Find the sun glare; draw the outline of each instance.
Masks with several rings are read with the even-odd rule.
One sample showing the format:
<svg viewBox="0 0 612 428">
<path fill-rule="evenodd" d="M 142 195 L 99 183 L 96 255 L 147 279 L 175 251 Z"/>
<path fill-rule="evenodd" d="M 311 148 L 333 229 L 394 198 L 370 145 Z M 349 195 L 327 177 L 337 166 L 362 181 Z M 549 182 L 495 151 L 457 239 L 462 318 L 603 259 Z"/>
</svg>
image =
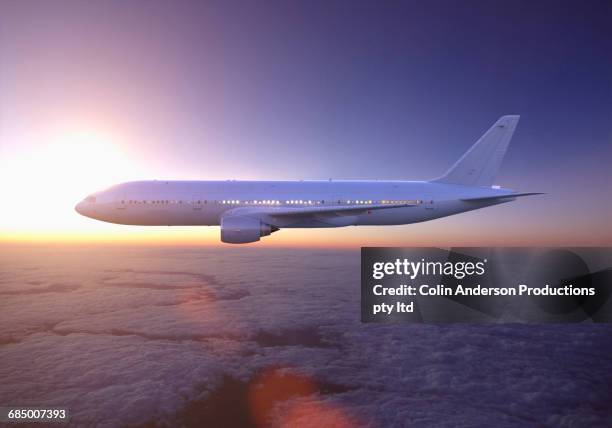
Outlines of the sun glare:
<svg viewBox="0 0 612 428">
<path fill-rule="evenodd" d="M 88 194 L 119 182 L 142 177 L 144 172 L 133 161 L 121 146 L 102 134 L 94 132 L 71 132 L 49 138 L 45 143 L 28 146 L 11 153 L 4 153 L 1 160 L 0 177 L 5 184 L 2 189 L 4 198 L 2 220 L 0 227 L 3 231 L 54 232 L 91 229 L 96 227 L 92 222 L 76 214 L 73 209 L 74 205 Z"/>
</svg>

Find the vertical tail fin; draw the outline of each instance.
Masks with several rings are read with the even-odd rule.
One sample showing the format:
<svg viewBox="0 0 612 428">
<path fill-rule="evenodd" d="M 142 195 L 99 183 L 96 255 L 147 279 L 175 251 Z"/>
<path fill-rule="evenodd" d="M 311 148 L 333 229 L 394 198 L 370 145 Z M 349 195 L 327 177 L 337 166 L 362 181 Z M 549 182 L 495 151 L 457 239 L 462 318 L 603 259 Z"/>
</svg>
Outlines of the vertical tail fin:
<svg viewBox="0 0 612 428">
<path fill-rule="evenodd" d="M 519 120 L 520 116 L 516 115 L 508 115 L 500 118 L 444 175 L 431 181 L 435 182 L 476 186 L 489 186 L 493 184 L 508 146 Z"/>
</svg>

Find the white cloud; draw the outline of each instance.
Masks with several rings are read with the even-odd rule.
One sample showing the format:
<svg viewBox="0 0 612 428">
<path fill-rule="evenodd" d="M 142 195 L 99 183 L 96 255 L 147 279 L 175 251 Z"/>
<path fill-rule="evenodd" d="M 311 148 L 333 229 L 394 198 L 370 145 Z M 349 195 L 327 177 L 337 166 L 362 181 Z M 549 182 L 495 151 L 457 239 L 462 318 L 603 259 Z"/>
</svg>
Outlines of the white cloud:
<svg viewBox="0 0 612 428">
<path fill-rule="evenodd" d="M 140 249 L 63 248 L 50 252 L 40 247 L 3 253 L 0 293 L 4 292 L 0 304 L 0 360 L 0 403 L 15 405 L 49 405 L 70 407 L 77 425 L 114 426 L 156 420 L 173 421 L 189 401 L 204 399 L 218 387 L 226 375 L 248 382 L 260 370 L 272 367 L 285 367 L 335 391 L 290 400 L 278 406 L 278 418 L 287 417 L 283 410 L 291 408 L 293 421 L 306 427 L 343 417 L 377 425 L 455 426 L 494 425 L 498 426 L 602 424 L 612 416 L 607 408 L 612 369 L 609 325 L 586 325 L 506 326 L 362 325 L 359 320 L 359 254 L 354 252 L 314 252 L 299 250 L 224 249 L 162 250 Z M 54 284 L 70 284 L 74 286 L 48 290 Z"/>
</svg>

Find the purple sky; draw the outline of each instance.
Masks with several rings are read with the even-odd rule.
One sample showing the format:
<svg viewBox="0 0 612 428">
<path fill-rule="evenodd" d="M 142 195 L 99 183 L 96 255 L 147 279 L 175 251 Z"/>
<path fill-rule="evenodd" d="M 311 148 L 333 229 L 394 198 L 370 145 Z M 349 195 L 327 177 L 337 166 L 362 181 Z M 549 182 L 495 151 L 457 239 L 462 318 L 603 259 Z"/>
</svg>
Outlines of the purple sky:
<svg viewBox="0 0 612 428">
<path fill-rule="evenodd" d="M 16 199 L 35 190 L 52 195 L 58 188 L 44 189 L 57 173 L 66 174 L 57 186 L 81 182 L 57 209 L 56 221 L 39 225 L 19 223 L 26 200 L 9 209 L 9 223 L 0 224 L 2 234 L 52 231 L 58 234 L 84 231 L 93 224 L 74 216 L 72 199 L 89 191 L 84 186 L 139 178 L 244 179 L 360 178 L 365 179 L 426 179 L 440 175 L 502 114 L 521 114 L 522 118 L 497 183 L 523 191 L 544 191 L 548 195 L 426 224 L 387 229 L 380 228 L 284 233 L 288 243 L 295 237 L 321 244 L 335 238 L 355 244 L 466 243 L 503 243 L 612 244 L 610 186 L 612 102 L 612 21 L 608 1 L 420 2 L 305 2 L 3 1 L 0 8 L 0 168 L 11 167 L 30 175 L 30 185 L 18 189 L 24 178 L 14 178 Z M 83 139 L 80 153 L 64 152 L 59 161 L 30 163 L 43 145 L 82 131 L 119 150 L 121 169 L 112 155 L 99 161 Z M 112 226 L 119 235 L 129 229 Z"/>
</svg>

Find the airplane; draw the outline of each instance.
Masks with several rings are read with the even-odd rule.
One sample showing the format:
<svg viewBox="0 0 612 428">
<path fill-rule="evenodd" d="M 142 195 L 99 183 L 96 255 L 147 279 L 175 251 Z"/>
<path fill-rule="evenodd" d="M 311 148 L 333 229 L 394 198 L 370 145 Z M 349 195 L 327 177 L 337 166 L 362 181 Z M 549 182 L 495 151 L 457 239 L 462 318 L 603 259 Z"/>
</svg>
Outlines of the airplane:
<svg viewBox="0 0 612 428">
<path fill-rule="evenodd" d="M 520 117 L 516 115 L 506 115 L 499 119 L 444 175 L 429 181 L 359 181 L 353 180 L 273 181 L 137 181 L 122 183 L 88 196 L 76 205 L 75 209 L 79 214 L 101 221 L 126 225 L 169 226 L 193 226 L 197 225 L 220 226 L 221 242 L 239 244 L 254 242 L 283 228 L 322 228 L 367 225 L 400 225 L 426 221 L 512 201 L 517 198 L 541 193 L 520 193 L 493 185 L 494 181 Z"/>
</svg>

